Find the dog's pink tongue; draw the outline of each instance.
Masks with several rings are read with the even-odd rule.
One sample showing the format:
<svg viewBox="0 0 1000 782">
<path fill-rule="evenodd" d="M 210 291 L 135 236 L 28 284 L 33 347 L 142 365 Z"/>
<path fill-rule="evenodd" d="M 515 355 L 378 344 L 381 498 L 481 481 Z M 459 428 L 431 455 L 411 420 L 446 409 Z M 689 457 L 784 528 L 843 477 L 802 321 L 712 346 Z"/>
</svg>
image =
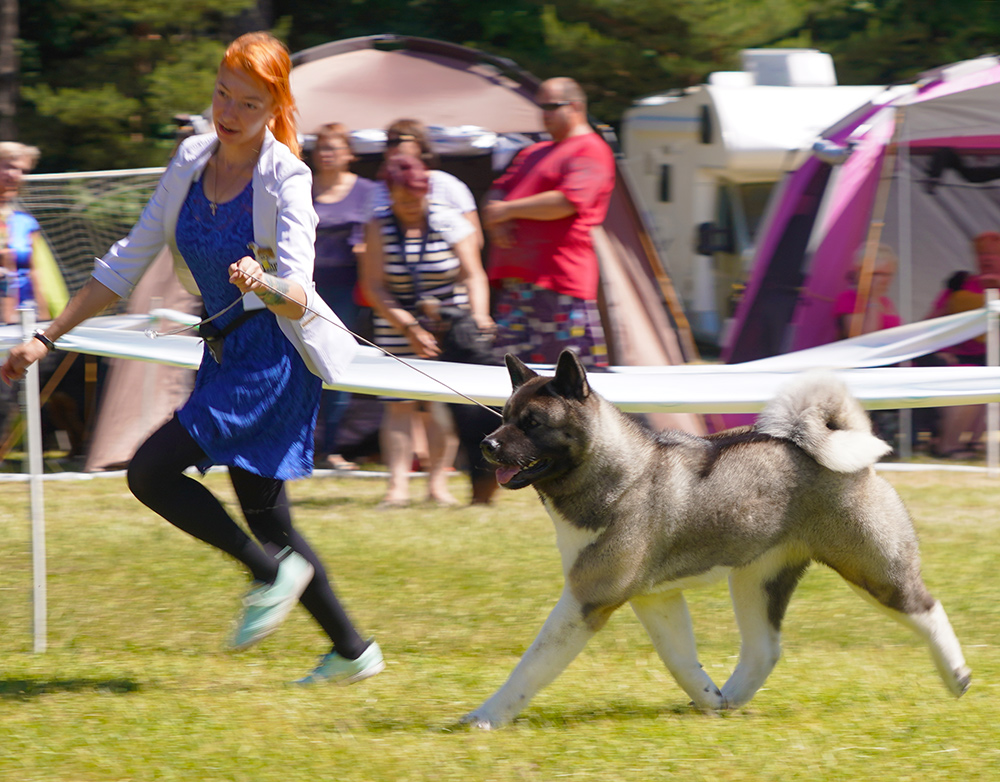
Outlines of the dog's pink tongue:
<svg viewBox="0 0 1000 782">
<path fill-rule="evenodd" d="M 504 485 L 510 481 L 520 470 L 520 468 L 515 466 L 502 466 L 497 468 L 496 473 L 497 484 Z"/>
</svg>

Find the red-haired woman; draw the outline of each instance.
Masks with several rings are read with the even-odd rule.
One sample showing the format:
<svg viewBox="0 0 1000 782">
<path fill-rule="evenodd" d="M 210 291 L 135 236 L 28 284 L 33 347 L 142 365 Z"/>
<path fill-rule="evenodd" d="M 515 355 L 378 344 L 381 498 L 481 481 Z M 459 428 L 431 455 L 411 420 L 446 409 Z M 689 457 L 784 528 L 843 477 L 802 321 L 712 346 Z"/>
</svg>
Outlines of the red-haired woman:
<svg viewBox="0 0 1000 782">
<path fill-rule="evenodd" d="M 289 83 L 290 59 L 286 48 L 268 33 L 249 33 L 230 44 L 219 68 L 211 107 L 215 133 L 187 138 L 179 147 L 136 226 L 97 263 L 91 279 L 44 332 L 11 351 L 0 373 L 7 383 L 22 376 L 27 365 L 41 358 L 60 336 L 130 292 L 165 244 L 171 248 L 179 276 L 190 290 L 200 293 L 217 337 L 206 346 L 191 396 L 172 418 L 139 447 L 128 469 L 129 487 L 140 501 L 181 529 L 227 553 L 245 565 L 256 582 L 244 601 L 244 613 L 229 646 L 244 649 L 274 631 L 299 599 L 330 637 L 333 648 L 303 683 L 332 679 L 350 683 L 378 673 L 384 666 L 378 645 L 359 636 L 332 590 L 320 560 L 292 524 L 284 481 L 309 475 L 313 465 L 313 438 L 321 387 L 286 335 L 288 320 L 302 318 L 312 280 L 316 221 L 309 168 L 300 160 Z M 225 465 L 254 540 L 242 530 L 204 485 L 184 473 L 191 465 L 203 470 L 212 465 Z"/>
</svg>

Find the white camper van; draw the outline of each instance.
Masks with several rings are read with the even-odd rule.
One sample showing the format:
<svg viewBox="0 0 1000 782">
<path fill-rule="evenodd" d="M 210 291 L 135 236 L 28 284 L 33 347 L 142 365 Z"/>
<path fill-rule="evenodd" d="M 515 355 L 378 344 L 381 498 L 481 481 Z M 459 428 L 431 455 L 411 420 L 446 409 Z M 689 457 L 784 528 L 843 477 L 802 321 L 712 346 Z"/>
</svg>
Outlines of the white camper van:
<svg viewBox="0 0 1000 782">
<path fill-rule="evenodd" d="M 627 167 L 652 237 L 671 274 L 696 337 L 706 346 L 719 345 L 732 302 L 747 276 L 755 235 L 771 191 L 784 173 L 800 166 L 819 133 L 870 99 L 881 87 L 838 86 L 831 56 L 810 48 L 741 51 L 743 71 L 711 73 L 707 84 L 684 90 L 657 94 L 639 100 L 622 115 L 621 139 Z"/>
</svg>

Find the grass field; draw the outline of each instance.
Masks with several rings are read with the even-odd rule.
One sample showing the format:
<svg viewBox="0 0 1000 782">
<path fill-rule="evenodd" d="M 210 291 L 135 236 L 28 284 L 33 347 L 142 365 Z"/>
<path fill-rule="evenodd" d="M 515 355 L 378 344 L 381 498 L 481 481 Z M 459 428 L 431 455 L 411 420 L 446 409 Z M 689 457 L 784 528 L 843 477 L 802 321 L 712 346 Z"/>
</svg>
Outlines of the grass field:
<svg viewBox="0 0 1000 782">
<path fill-rule="evenodd" d="M 1 483 L 0 601 L 0 778 L 3 782 L 165 780 L 204 781 L 561 780 L 1000 780 L 1000 732 L 996 716 L 1000 687 L 1000 610 L 996 601 L 1000 563 L 1000 483 L 972 473 L 887 474 L 912 509 L 922 541 L 925 579 L 947 608 L 974 674 L 972 689 L 955 701 L 939 681 L 925 648 L 901 628 L 865 604 L 835 574 L 814 566 L 792 600 L 785 627 L 783 660 L 750 706 L 717 717 L 698 714 L 664 669 L 630 611 L 622 609 L 565 673 L 504 730 L 484 734 L 456 727 L 455 721 L 500 686 L 554 604 L 562 582 L 551 526 L 532 491 L 505 492 L 492 508 L 375 510 L 384 485 L 377 480 L 320 476 L 291 486 L 298 522 L 324 557 L 339 591 L 363 632 L 375 634 L 387 657 L 385 673 L 352 687 L 295 688 L 285 683 L 305 673 L 324 649 L 321 634 L 301 608 L 261 646 L 235 655 L 221 649 L 246 581 L 236 564 L 164 523 L 131 498 L 121 477 L 45 484 L 50 646 L 45 654 L 32 654 L 30 530 L 26 484 Z M 688 594 L 704 666 L 720 685 L 734 666 L 738 643 L 725 584 Z M 233 498 L 224 475 L 211 473 L 205 481 L 228 501 Z"/>
</svg>

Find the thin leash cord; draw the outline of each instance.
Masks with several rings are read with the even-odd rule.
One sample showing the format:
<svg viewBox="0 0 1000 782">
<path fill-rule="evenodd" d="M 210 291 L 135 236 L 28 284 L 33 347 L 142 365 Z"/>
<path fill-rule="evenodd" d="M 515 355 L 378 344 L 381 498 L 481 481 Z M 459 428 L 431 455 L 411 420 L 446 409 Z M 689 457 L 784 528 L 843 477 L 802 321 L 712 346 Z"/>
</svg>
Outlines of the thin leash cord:
<svg viewBox="0 0 1000 782">
<path fill-rule="evenodd" d="M 152 339 L 164 336 L 176 335 L 188 330 L 195 330 L 221 316 L 232 309 L 242 300 L 242 295 L 214 315 L 203 319 L 193 324 L 183 326 L 163 332 L 151 328 L 144 331 L 145 335 Z"/>
<path fill-rule="evenodd" d="M 502 414 L 492 408 L 461 392 L 439 379 L 359 335 L 343 325 L 333 321 L 306 305 L 301 305 L 306 311 L 353 336 L 357 340 L 380 351 L 381 353 L 434 382 L 451 392 L 501 418 Z M 160 332 L 153 329 L 147 329 L 145 333 L 147 337 L 154 339 L 158 337 L 179 334 L 188 330 L 192 330 L 219 317 L 231 309 L 243 299 L 241 297 L 216 314 L 195 324 L 184 326 L 164 332 Z M 288 298 L 284 293 L 269 285 L 265 280 L 255 280 L 272 292 L 284 298 Z M 250 279 L 250 275 L 241 271 L 239 272 Z"/>
</svg>

